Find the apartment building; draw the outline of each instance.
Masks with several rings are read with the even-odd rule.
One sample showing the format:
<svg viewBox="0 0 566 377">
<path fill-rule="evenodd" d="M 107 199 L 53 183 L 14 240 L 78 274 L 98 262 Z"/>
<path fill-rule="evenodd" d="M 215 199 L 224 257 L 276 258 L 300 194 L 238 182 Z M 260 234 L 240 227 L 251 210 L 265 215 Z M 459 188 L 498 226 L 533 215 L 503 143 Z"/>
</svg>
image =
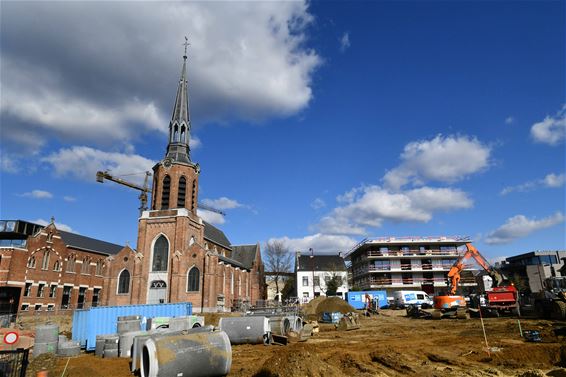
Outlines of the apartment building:
<svg viewBox="0 0 566 377">
<path fill-rule="evenodd" d="M 392 297 L 394 292 L 400 290 L 422 290 L 430 294 L 439 294 L 446 291 L 448 286 L 447 273 L 455 262 L 466 250 L 465 244 L 471 242 L 468 237 L 452 236 L 442 236 L 438 237 L 385 237 L 364 239 L 344 255 L 351 273 L 353 287 L 365 290 L 386 290 L 388 297 Z M 477 268 L 471 264 L 465 266 L 460 284 L 461 290 L 465 293 L 471 288 L 477 285 L 471 272 Z"/>
</svg>

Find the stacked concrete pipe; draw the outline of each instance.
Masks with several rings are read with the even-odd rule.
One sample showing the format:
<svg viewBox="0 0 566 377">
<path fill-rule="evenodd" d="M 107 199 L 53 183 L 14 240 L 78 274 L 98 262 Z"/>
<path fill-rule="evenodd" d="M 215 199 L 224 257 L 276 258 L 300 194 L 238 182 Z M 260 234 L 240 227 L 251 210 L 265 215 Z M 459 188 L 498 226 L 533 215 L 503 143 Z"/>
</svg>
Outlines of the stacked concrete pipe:
<svg viewBox="0 0 566 377">
<path fill-rule="evenodd" d="M 106 337 L 104 341 L 105 341 L 104 345 L 103 356 L 105 358 L 113 358 L 118 357 L 118 353 L 119 349 L 118 345 L 119 341 L 119 336 L 117 335 L 112 335 L 107 337 Z"/>
<path fill-rule="evenodd" d="M 59 339 L 59 326 L 55 324 L 47 324 L 43 325 L 40 325 L 36 327 L 34 348 L 33 353 L 34 357 L 44 353 L 56 353 L 57 351 Z"/>
<path fill-rule="evenodd" d="M 143 345 L 141 367 L 141 377 L 150 377 L 191 376 L 193 377 L 223 376 L 229 373 L 232 361 L 232 351 L 228 335 L 222 331 L 201 332 L 176 335 L 170 334 L 153 335 L 147 339 Z"/>
</svg>

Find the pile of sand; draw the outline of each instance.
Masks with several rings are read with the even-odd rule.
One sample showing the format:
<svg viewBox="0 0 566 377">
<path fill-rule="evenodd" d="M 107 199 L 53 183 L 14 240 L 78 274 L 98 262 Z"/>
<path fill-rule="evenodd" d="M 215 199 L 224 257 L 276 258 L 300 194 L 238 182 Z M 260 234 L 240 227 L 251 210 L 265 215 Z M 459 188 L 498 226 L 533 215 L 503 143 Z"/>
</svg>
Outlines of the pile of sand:
<svg viewBox="0 0 566 377">
<path fill-rule="evenodd" d="M 254 374 L 254 377 L 303 377 L 307 376 L 312 377 L 341 377 L 345 375 L 337 368 L 327 363 L 321 359 L 317 353 L 312 350 L 306 349 L 297 350 L 297 349 L 280 349 L 282 350 L 265 361 L 262 367 L 258 372 Z"/>
<path fill-rule="evenodd" d="M 305 318 L 311 320 L 318 320 L 323 312 L 339 312 L 343 314 L 351 312 L 355 312 L 355 308 L 354 308 L 341 298 L 335 297 L 331 297 L 319 296 L 311 301 L 302 308 L 302 311 Z"/>
</svg>

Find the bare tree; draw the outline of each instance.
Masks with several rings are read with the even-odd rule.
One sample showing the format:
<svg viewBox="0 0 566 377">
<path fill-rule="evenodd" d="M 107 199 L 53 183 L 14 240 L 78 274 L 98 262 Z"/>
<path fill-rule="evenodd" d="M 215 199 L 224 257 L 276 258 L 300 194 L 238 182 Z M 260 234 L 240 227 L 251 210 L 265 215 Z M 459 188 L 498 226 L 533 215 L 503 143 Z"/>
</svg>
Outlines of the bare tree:
<svg viewBox="0 0 566 377">
<path fill-rule="evenodd" d="M 272 279 L 275 283 L 277 296 L 279 296 L 280 291 L 279 284 L 287 274 L 285 274 L 291 272 L 291 268 L 293 255 L 282 241 L 270 241 L 266 243 L 265 252 L 265 259 L 264 263 L 267 270 L 270 274 Z"/>
</svg>

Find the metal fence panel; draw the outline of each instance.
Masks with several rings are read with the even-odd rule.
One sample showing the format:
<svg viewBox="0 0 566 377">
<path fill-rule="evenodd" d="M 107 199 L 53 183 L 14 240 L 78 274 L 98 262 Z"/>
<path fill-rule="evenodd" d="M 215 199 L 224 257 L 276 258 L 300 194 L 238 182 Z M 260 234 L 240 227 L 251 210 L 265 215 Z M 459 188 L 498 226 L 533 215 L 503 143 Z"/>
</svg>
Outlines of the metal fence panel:
<svg viewBox="0 0 566 377">
<path fill-rule="evenodd" d="M 171 303 L 169 304 L 156 304 L 96 307 L 85 310 L 75 310 L 73 317 L 72 332 L 72 339 L 78 342 L 89 351 L 95 349 L 97 335 L 112 334 L 117 332 L 117 316 L 138 315 L 142 316 L 142 327 L 145 327 L 148 318 L 157 317 L 175 317 L 192 315 L 192 303 Z"/>
<path fill-rule="evenodd" d="M 5 377 L 25 377 L 28 363 L 29 349 L 20 349 L 14 350 L 8 350 L 0 351 L 0 376 Z"/>
</svg>

